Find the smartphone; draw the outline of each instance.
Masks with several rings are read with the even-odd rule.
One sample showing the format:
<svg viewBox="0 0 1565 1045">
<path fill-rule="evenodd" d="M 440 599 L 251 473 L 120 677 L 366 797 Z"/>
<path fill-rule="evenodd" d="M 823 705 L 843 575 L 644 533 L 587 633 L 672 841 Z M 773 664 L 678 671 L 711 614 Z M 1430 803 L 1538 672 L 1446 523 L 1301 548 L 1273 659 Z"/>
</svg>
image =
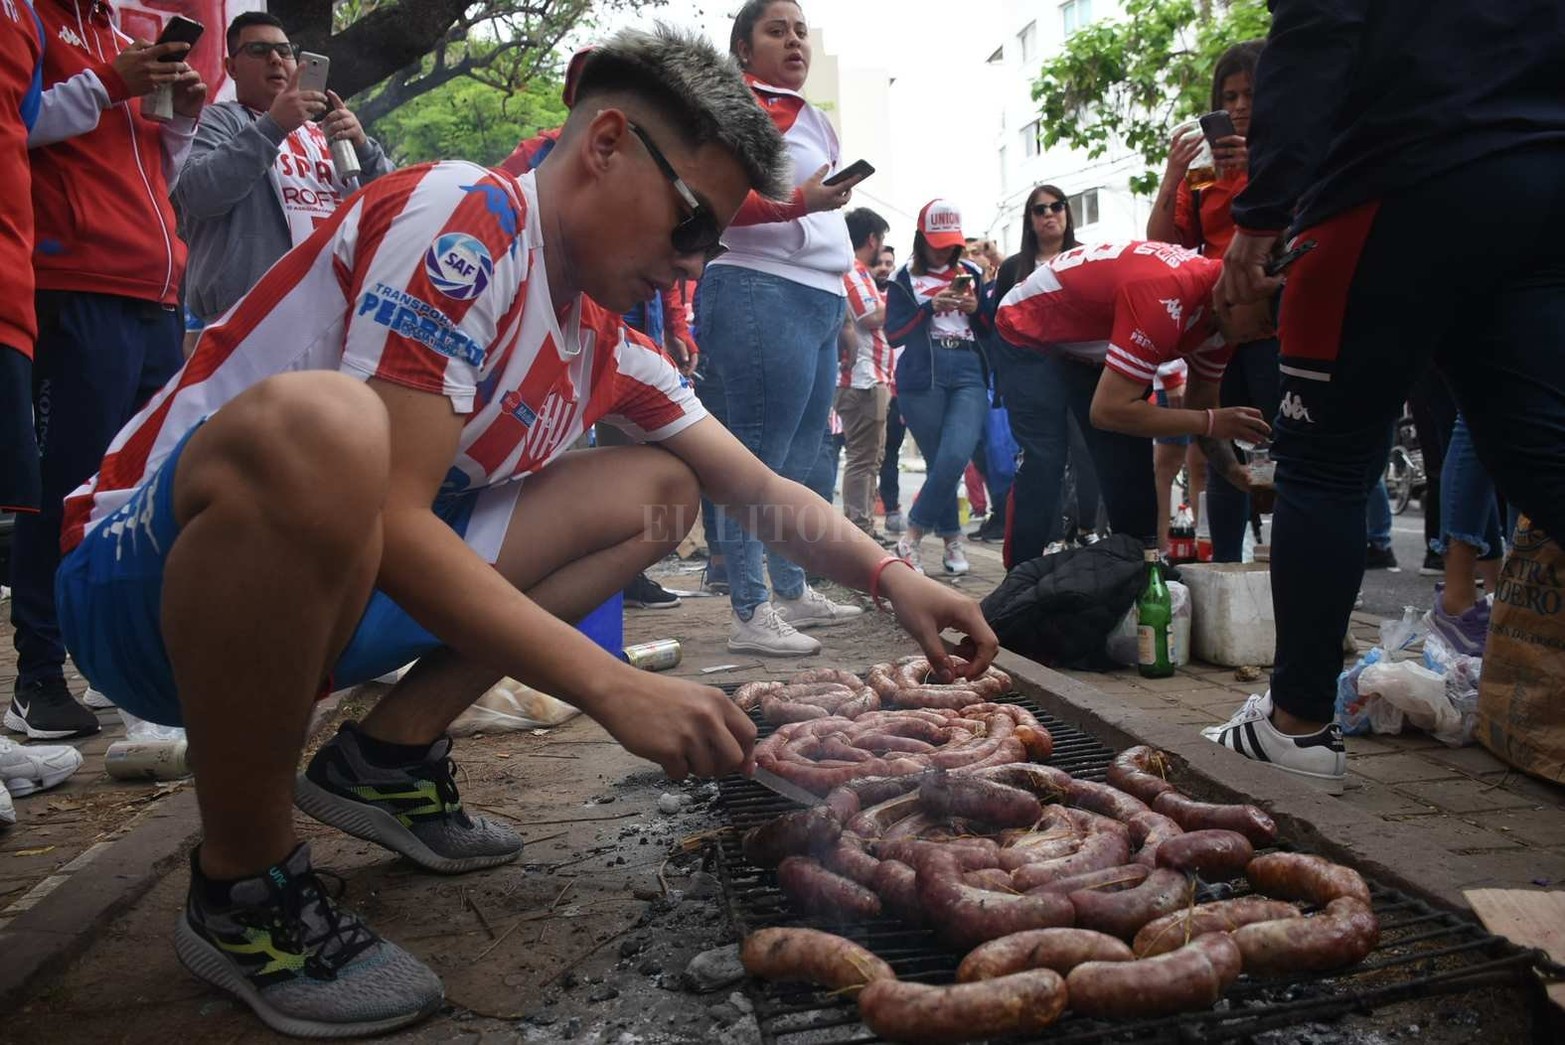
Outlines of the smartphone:
<svg viewBox="0 0 1565 1045">
<path fill-rule="evenodd" d="M 875 168 L 867 162 L 861 159 L 836 172 L 822 182 L 824 186 L 832 187 L 847 182 L 856 183 L 875 173 Z"/>
<path fill-rule="evenodd" d="M 1315 248 L 1317 244 L 1315 240 L 1304 240 L 1291 249 L 1266 263 L 1262 268 L 1266 276 L 1273 277 L 1282 274 L 1290 266 L 1301 257 Z"/>
<path fill-rule="evenodd" d="M 330 59 L 326 56 L 308 52 L 300 52 L 297 59 L 299 67 L 298 90 L 325 93 L 327 87 Z"/>
<path fill-rule="evenodd" d="M 1223 138 L 1236 135 L 1237 131 L 1230 114 L 1225 110 L 1219 110 L 1202 115 L 1198 120 L 1202 132 L 1208 143 L 1214 145 Z"/>
<path fill-rule="evenodd" d="M 951 290 L 960 294 L 966 294 L 972 290 L 973 282 L 972 274 L 963 272 L 954 276 L 951 282 Z"/>
<path fill-rule="evenodd" d="M 203 23 L 179 14 L 175 14 L 170 17 L 156 41 L 157 44 L 178 43 L 187 43 L 193 48 L 204 32 Z M 189 53 L 187 50 L 184 55 L 166 56 L 161 60 L 168 62 L 185 60 Z"/>
</svg>

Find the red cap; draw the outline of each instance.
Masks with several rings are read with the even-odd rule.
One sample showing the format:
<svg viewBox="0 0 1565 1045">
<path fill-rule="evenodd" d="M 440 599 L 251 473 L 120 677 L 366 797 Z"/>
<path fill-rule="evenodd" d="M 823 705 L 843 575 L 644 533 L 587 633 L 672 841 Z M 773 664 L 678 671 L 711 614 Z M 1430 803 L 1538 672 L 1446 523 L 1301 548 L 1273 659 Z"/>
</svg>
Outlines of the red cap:
<svg viewBox="0 0 1565 1045">
<path fill-rule="evenodd" d="M 921 209 L 918 219 L 918 230 L 933 249 L 942 249 L 964 245 L 965 241 L 961 227 L 961 217 L 958 209 L 946 200 L 936 199 L 931 201 Z"/>
</svg>

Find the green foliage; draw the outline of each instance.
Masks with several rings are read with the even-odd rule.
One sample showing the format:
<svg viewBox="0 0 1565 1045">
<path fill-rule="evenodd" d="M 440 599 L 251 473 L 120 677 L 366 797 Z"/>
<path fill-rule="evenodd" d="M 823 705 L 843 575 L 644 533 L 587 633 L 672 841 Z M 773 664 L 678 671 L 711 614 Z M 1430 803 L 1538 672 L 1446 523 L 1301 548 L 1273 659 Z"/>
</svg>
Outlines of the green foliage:
<svg viewBox="0 0 1565 1045">
<path fill-rule="evenodd" d="M 567 111 L 561 99 L 561 83 L 554 77 L 536 76 L 519 90 L 512 93 L 466 77 L 455 78 L 400 105 L 374 124 L 372 131 L 400 165 L 443 159 L 461 158 L 491 167 L 506 158 L 521 140 L 564 123 Z"/>
<path fill-rule="evenodd" d="M 1151 168 L 1129 180 L 1133 193 L 1155 194 L 1174 126 L 1208 109 L 1212 71 L 1220 54 L 1234 43 L 1265 36 L 1271 23 L 1265 0 L 1125 0 L 1123 20 L 1095 22 L 1069 37 L 1061 54 L 1043 65 L 1032 92 L 1039 105 L 1042 144 L 1047 147 L 1062 143 L 1098 158 L 1114 143 L 1121 143 L 1141 156 Z"/>
</svg>

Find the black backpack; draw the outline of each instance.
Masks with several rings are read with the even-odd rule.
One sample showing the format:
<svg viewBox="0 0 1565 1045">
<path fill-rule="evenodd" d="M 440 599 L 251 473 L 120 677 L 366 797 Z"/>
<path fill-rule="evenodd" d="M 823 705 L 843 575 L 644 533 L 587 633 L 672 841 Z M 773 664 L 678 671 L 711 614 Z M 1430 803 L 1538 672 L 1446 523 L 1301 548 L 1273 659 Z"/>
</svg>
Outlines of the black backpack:
<svg viewBox="0 0 1565 1045">
<path fill-rule="evenodd" d="M 999 586 L 980 604 L 985 617 L 997 634 L 1001 646 L 1045 665 L 1105 671 L 1119 666 L 1106 656 L 1105 641 L 1134 603 L 1145 585 L 1146 572 L 1141 541 L 1128 535 L 1114 534 L 1095 544 L 1036 558 L 1013 567 Z"/>
</svg>

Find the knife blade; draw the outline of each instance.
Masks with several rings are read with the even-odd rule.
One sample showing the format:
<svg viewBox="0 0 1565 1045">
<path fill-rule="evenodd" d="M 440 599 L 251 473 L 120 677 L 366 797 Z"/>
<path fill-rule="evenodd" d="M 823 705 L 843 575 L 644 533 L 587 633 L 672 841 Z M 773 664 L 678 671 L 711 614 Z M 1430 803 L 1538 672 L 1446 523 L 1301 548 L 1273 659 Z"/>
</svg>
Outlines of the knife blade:
<svg viewBox="0 0 1565 1045">
<path fill-rule="evenodd" d="M 822 797 L 768 770 L 758 766 L 753 769 L 751 779 L 769 790 L 798 804 L 806 806 L 820 805 L 823 801 Z"/>
</svg>

